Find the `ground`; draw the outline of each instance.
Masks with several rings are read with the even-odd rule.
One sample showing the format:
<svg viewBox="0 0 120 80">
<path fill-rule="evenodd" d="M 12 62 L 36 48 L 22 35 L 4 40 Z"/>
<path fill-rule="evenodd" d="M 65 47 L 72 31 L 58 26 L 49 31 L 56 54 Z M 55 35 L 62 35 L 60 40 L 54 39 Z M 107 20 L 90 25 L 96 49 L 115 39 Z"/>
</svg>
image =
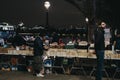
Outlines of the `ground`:
<svg viewBox="0 0 120 80">
<path fill-rule="evenodd" d="M 33 76 L 32 73 L 28 72 L 20 71 L 0 71 L 0 80 L 94 80 L 94 77 L 90 78 L 89 76 L 79 75 L 73 75 L 59 74 L 46 74 L 44 78 Z M 107 80 L 105 77 L 103 80 Z M 111 80 L 113 79 L 108 79 Z"/>
</svg>

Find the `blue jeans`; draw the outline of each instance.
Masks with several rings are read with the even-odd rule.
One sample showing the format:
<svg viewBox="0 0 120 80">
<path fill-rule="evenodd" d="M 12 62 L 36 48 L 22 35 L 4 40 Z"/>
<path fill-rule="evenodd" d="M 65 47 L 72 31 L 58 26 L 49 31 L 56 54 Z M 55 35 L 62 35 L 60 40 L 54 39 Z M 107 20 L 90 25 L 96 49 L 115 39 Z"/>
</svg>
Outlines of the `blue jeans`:
<svg viewBox="0 0 120 80">
<path fill-rule="evenodd" d="M 102 80 L 102 75 L 103 77 L 102 71 L 104 64 L 104 50 L 98 50 L 96 51 L 97 61 L 97 65 L 96 76 L 96 80 Z"/>
</svg>

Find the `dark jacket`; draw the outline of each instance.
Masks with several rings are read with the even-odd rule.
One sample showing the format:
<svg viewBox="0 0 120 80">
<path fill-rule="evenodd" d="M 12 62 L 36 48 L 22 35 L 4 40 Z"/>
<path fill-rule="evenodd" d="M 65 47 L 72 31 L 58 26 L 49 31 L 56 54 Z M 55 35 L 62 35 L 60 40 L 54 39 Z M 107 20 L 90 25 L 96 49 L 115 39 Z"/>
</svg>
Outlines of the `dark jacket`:
<svg viewBox="0 0 120 80">
<path fill-rule="evenodd" d="M 97 27 L 99 28 L 96 28 L 94 33 L 95 41 L 95 51 L 98 50 L 105 50 L 105 44 L 104 39 L 105 41 L 104 36 L 104 29 L 101 27 Z"/>
<path fill-rule="evenodd" d="M 36 37 L 35 41 L 34 42 L 34 56 L 42 56 L 43 54 L 43 42 L 40 37 Z"/>
<path fill-rule="evenodd" d="M 116 41 L 115 48 L 115 49 L 120 50 L 120 36 L 116 36 L 115 41 Z"/>
<path fill-rule="evenodd" d="M 17 34 L 16 34 L 13 39 L 13 45 L 14 47 L 19 46 L 25 45 L 26 43 L 26 42 L 21 35 Z"/>
</svg>

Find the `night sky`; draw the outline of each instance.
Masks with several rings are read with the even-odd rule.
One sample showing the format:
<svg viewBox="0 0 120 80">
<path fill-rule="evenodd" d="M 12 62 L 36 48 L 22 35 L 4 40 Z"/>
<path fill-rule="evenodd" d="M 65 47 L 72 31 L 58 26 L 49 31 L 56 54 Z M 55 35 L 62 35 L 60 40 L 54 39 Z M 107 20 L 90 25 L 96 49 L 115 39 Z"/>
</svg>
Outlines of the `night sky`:
<svg viewBox="0 0 120 80">
<path fill-rule="evenodd" d="M 119 9 L 120 5 L 120 2 L 116 0 L 117 1 L 111 0 L 105 0 L 106 3 L 104 4 L 107 5 L 107 6 L 109 9 L 108 13 L 106 10 L 106 18 L 107 16 L 106 21 L 108 21 L 110 25 L 114 28 L 119 28 L 120 26 L 120 13 Z M 104 10 L 103 14 L 105 12 Z"/>
<path fill-rule="evenodd" d="M 46 21 L 46 15 L 45 13 L 46 11 L 44 7 L 44 1 L 46 0 L 0 0 L 0 22 L 7 22 L 11 24 L 16 25 L 21 21 L 27 26 L 41 25 L 45 25 Z M 57 25 L 74 24 L 83 24 L 78 22 L 82 19 L 83 14 L 80 13 L 78 9 L 69 3 L 64 0 L 48 0 L 51 2 L 51 6 L 49 10 L 49 24 L 52 25 Z M 109 18 L 105 18 L 107 19 L 105 20 L 109 19 L 108 21 L 111 26 L 119 26 L 120 17 L 119 12 L 119 7 L 120 5 L 118 1 L 120 0 L 112 1 L 114 0 L 105 0 L 105 1 L 104 5 L 108 7 L 109 11 L 105 13 L 105 16 L 108 17 L 109 15 Z M 75 1 L 80 1 L 78 0 L 77 0 Z M 103 11 L 102 13 L 104 13 Z M 107 15 L 108 13 L 108 16 Z"/>
</svg>

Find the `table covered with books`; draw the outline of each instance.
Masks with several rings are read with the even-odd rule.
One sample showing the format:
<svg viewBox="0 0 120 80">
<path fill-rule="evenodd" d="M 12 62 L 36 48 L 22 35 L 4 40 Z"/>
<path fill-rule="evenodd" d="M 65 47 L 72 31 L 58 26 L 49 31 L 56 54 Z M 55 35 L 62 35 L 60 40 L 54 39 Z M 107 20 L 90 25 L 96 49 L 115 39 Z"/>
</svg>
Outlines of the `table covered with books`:
<svg viewBox="0 0 120 80">
<path fill-rule="evenodd" d="M 57 57 L 66 57 L 70 58 L 71 57 L 86 58 L 96 58 L 96 56 L 94 52 L 94 50 L 89 50 L 88 53 L 86 49 L 63 49 L 51 48 L 47 51 L 46 52 L 47 56 L 50 57 L 50 56 Z M 33 56 L 33 50 L 17 50 L 10 48 L 7 49 L 3 48 L 0 50 L 0 54 L 11 55 L 20 55 Z M 105 57 L 103 58 L 108 59 L 115 59 L 119 60 L 120 59 L 120 55 L 118 52 L 117 54 L 112 52 L 112 50 L 105 50 Z"/>
<path fill-rule="evenodd" d="M 72 57 L 85 58 L 96 58 L 96 56 L 94 52 L 94 50 L 89 50 L 88 53 L 86 49 L 50 49 L 46 52 L 47 54 L 47 56 L 60 57 L 68 57 L 68 58 Z M 118 59 L 119 61 L 120 57 L 120 54 L 113 53 L 111 50 L 105 50 L 105 57 L 103 58 L 108 59 Z"/>
</svg>

